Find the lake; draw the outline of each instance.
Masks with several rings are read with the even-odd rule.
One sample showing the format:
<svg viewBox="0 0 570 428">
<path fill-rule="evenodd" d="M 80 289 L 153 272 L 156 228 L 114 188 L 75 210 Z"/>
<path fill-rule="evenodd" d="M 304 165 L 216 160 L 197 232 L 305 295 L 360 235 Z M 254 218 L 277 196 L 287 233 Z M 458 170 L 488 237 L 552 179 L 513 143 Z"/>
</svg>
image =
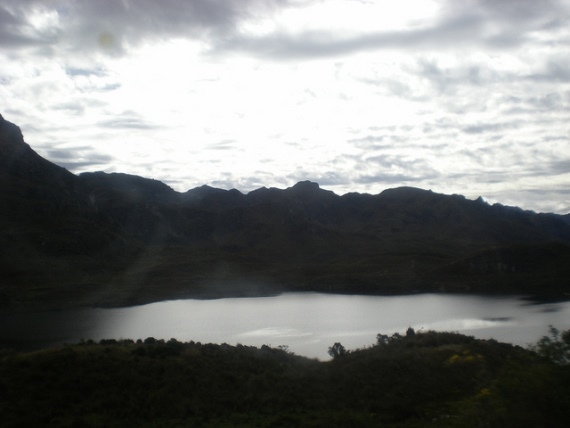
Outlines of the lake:
<svg viewBox="0 0 570 428">
<path fill-rule="evenodd" d="M 481 338 L 493 338 L 500 341 L 526 346 L 547 333 L 549 324 L 563 330 L 570 328 L 570 302 L 536 303 L 516 297 L 428 294 L 397 296 L 338 295 L 315 293 L 285 293 L 274 297 L 242 298 L 230 298 L 211 300 L 174 300 L 123 308 L 86 308 L 73 310 L 19 313 L 0 313 L 0 345 L 30 349 L 91 339 L 95 340 L 115 338 L 144 339 L 148 337 L 207 343 L 222 343 L 258 346 L 265 344 L 275 347 L 285 345 L 296 354 L 326 360 L 328 347 L 339 341 L 349 350 L 374 344 L 378 333 L 391 335 L 396 332 L 403 334 L 409 326 L 417 330 L 453 331 Z"/>
</svg>

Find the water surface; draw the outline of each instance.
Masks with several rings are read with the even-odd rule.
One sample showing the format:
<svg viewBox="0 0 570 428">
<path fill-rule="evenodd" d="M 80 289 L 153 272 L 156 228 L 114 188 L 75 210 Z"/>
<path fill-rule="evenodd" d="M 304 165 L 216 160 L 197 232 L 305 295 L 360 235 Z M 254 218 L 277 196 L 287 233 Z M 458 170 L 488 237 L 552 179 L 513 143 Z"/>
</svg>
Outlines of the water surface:
<svg viewBox="0 0 570 428">
<path fill-rule="evenodd" d="M 173 300 L 132 307 L 107 309 L 98 308 L 18 314 L 0 314 L 0 342 L 12 346 L 35 347 L 77 342 L 83 339 L 121 338 L 140 339 L 153 336 L 157 339 L 219 343 L 259 346 L 266 344 L 274 347 L 285 345 L 296 354 L 328 360 L 327 350 L 334 342 L 341 342 L 348 350 L 372 345 L 378 333 L 391 335 L 396 332 L 403 334 L 408 327 L 420 330 L 454 331 L 482 338 L 491 338 L 524 346 L 534 342 L 547 333 L 549 324 L 561 329 L 570 329 L 570 302 L 534 304 L 519 297 L 496 297 L 432 294 L 401 296 L 388 296 L 337 295 L 314 293 L 285 293 L 276 297 L 232 298 L 212 300 Z"/>
</svg>

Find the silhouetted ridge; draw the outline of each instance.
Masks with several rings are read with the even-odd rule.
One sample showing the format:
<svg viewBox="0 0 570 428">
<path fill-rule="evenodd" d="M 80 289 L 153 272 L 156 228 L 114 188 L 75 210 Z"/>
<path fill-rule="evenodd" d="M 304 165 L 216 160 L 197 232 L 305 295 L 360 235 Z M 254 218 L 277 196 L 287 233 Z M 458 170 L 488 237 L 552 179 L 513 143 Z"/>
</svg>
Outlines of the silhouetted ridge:
<svg viewBox="0 0 570 428">
<path fill-rule="evenodd" d="M 387 189 L 381 192 L 379 195 L 381 198 L 392 199 L 410 199 L 427 198 L 431 198 L 438 195 L 429 190 L 425 190 L 413 187 L 403 186 L 398 188 Z"/>
<path fill-rule="evenodd" d="M 99 211 L 89 189 L 72 173 L 42 158 L 25 143 L 18 127 L 2 119 L 0 127 L 0 306 L 3 300 L 9 301 L 15 296 L 41 296 L 52 293 L 58 294 L 61 300 L 66 300 L 79 290 L 87 296 L 93 281 L 100 286 L 106 275 L 123 265 L 116 260 L 128 260 L 138 245 L 130 236 L 126 236 L 120 226 L 108 213 Z"/>
<path fill-rule="evenodd" d="M 12 177 L 17 177 L 27 181 L 34 181 L 46 185 L 50 184 L 55 185 L 73 185 L 75 181 L 75 176 L 66 170 L 44 159 L 40 156 L 24 141 L 22 133 L 19 127 L 12 123 L 7 121 L 2 118 L 0 121 L 0 168 L 4 174 L 8 174 Z"/>
<path fill-rule="evenodd" d="M 292 193 L 300 195 L 311 195 L 318 194 L 321 190 L 318 183 L 307 181 L 302 181 L 297 183 L 293 186 L 285 190 Z"/>
<path fill-rule="evenodd" d="M 244 195 L 236 189 L 226 190 L 215 188 L 207 185 L 203 185 L 190 190 L 189 190 L 183 194 L 184 200 L 190 202 L 202 202 L 207 203 L 207 202 L 217 198 L 220 199 L 225 199 L 228 201 L 238 201 L 243 199 Z"/>
<path fill-rule="evenodd" d="M 79 175 L 79 180 L 92 188 L 102 188 L 111 189 L 123 193 L 129 197 L 137 199 L 146 199 L 154 201 L 166 201 L 170 200 L 176 196 L 176 192 L 170 187 L 158 180 L 149 179 L 138 176 L 120 173 L 91 172 L 89 173 L 83 173 Z"/>
<path fill-rule="evenodd" d="M 446 195 L 411 187 L 390 188 L 377 195 L 350 193 L 340 196 L 309 181 L 302 181 L 286 189 L 262 188 L 243 194 L 237 190 L 224 190 L 205 185 L 180 193 L 159 181 L 127 174 L 96 172 L 77 176 L 37 155 L 25 142 L 18 126 L 0 119 L 0 220 L 0 294 L 10 299 L 36 299 L 48 296 L 53 299 L 121 304 L 187 296 L 211 297 L 272 293 L 282 289 L 362 293 L 403 293 L 423 291 L 470 291 L 562 294 L 570 291 L 570 216 L 541 214 L 455 195 Z"/>
</svg>

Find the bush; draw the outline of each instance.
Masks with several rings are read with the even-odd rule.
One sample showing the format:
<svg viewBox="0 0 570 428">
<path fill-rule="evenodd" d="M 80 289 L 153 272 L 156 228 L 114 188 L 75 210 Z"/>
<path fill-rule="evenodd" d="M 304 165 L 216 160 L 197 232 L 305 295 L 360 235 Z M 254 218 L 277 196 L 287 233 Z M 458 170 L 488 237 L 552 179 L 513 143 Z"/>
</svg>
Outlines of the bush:
<svg viewBox="0 0 570 428">
<path fill-rule="evenodd" d="M 570 330 L 563 331 L 562 333 L 557 329 L 551 325 L 549 327 L 549 336 L 544 336 L 538 341 L 536 345 L 530 346 L 531 350 L 557 364 L 566 364 L 570 363 Z"/>
<path fill-rule="evenodd" d="M 333 346 L 329 347 L 328 352 L 329 355 L 334 359 L 344 356 L 348 354 L 348 352 L 345 348 L 341 343 L 337 342 Z"/>
</svg>

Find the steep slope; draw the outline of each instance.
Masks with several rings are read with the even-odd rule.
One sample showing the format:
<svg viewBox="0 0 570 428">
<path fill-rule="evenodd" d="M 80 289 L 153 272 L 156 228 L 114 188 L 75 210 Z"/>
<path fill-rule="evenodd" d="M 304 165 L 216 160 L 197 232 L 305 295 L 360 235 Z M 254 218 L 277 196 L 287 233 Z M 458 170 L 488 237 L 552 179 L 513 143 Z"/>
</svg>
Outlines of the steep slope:
<svg viewBox="0 0 570 428">
<path fill-rule="evenodd" d="M 1 281 L 0 300 L 4 302 L 15 296 L 25 300 L 35 300 L 54 295 L 63 300 L 82 298 L 99 286 L 100 282 L 113 276 L 115 264 L 118 270 L 124 265 L 119 261 L 138 246 L 109 216 L 94 209 L 89 189 L 82 186 L 77 177 L 66 170 L 42 158 L 24 142 L 20 129 L 0 116 L 0 277 Z"/>
</svg>

